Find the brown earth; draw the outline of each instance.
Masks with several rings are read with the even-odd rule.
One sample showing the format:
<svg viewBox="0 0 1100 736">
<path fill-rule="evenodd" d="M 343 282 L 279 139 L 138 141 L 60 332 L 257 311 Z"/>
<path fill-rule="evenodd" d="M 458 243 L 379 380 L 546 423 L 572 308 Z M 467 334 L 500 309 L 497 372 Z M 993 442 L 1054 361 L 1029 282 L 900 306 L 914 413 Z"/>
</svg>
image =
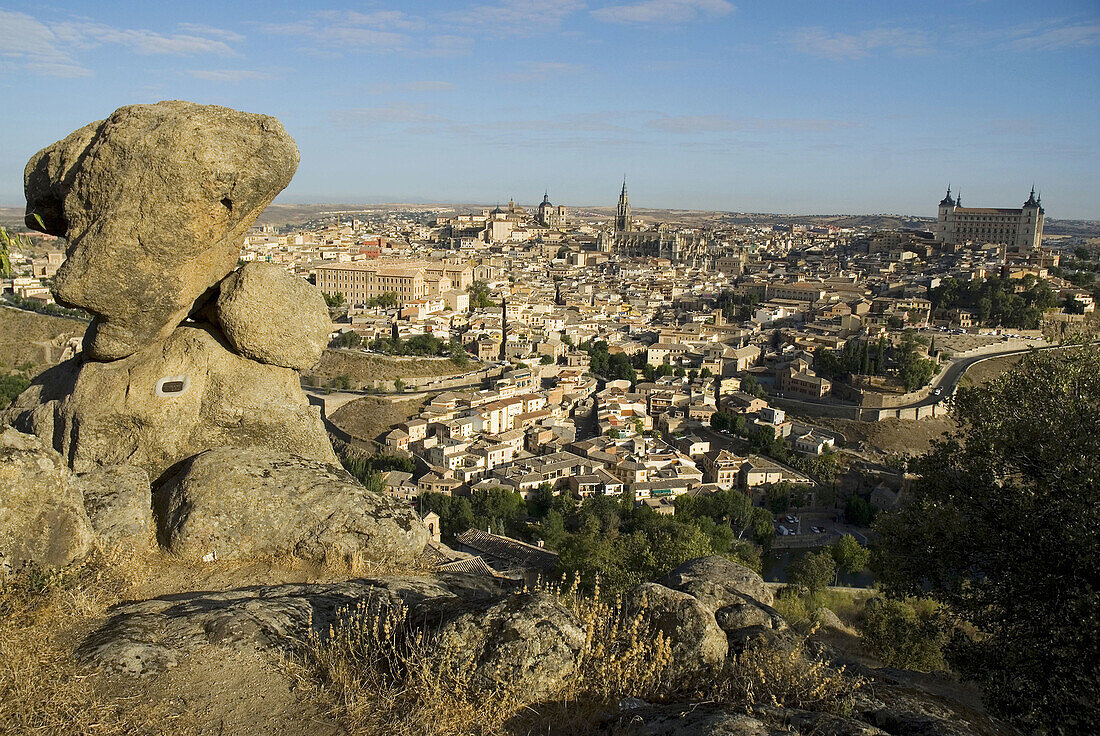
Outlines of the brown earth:
<svg viewBox="0 0 1100 736">
<path fill-rule="evenodd" d="M 380 436 L 396 425 L 418 415 L 426 402 L 425 398 L 417 398 L 401 401 L 391 401 L 385 397 L 365 396 L 340 407 L 328 419 L 337 427 L 361 442 L 377 442 Z"/>
<path fill-rule="evenodd" d="M 982 384 L 987 382 L 1018 363 L 1025 355 L 1014 355 L 988 359 L 977 363 L 967 370 L 960 383 L 964 386 L 972 386 Z"/>
<path fill-rule="evenodd" d="M 346 375 L 353 387 L 368 386 L 372 387 L 375 380 L 390 381 L 397 378 L 404 380 L 421 378 L 456 375 L 476 370 L 477 364 L 472 362 L 466 367 L 460 367 L 449 359 L 443 358 L 392 358 L 371 354 L 337 350 L 325 350 L 318 365 L 303 374 L 317 380 L 319 385 L 328 385 L 331 380 Z"/>
<path fill-rule="evenodd" d="M 944 433 L 955 430 L 955 422 L 947 417 L 939 417 L 931 419 L 913 420 L 886 419 L 876 422 L 866 422 L 835 418 L 814 418 L 812 423 L 844 433 L 848 441 L 848 447 L 853 447 L 858 443 L 862 442 L 868 452 L 886 456 L 895 454 L 906 455 L 919 455 L 930 449 L 932 440 L 939 439 Z"/>
<path fill-rule="evenodd" d="M 120 547 L 96 553 L 92 561 L 57 583 L 29 582 L 0 586 L 0 733 L 99 734 L 145 734 L 215 736 L 271 734 L 277 736 L 328 736 L 341 732 L 318 699 L 319 693 L 302 680 L 293 662 L 273 654 L 207 645 L 181 658 L 179 665 L 147 680 L 81 666 L 72 656 L 73 649 L 90 632 L 106 621 L 110 604 L 200 590 L 225 590 L 254 585 L 342 581 L 353 578 L 413 573 L 420 571 L 359 562 L 352 568 L 341 562 L 319 565 L 289 557 L 200 565 L 163 552 Z"/>
<path fill-rule="evenodd" d="M 27 363 L 31 364 L 25 372 L 29 376 L 34 376 L 56 363 L 64 346 L 71 337 L 81 336 L 89 325 L 82 321 L 39 314 L 9 307 L 0 307 L 0 373 L 7 373 Z"/>
</svg>

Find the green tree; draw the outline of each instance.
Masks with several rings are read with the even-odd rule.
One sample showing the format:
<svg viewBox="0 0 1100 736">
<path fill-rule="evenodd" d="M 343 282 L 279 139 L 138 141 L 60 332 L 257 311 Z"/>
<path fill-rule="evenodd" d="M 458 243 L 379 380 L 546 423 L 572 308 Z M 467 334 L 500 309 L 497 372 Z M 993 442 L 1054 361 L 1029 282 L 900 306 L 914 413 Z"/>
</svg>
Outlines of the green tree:
<svg viewBox="0 0 1100 736">
<path fill-rule="evenodd" d="M 829 548 L 831 554 L 836 564 L 837 571 L 834 583 L 838 580 L 840 573 L 853 574 L 863 571 L 867 566 L 870 560 L 870 550 L 861 546 L 851 534 L 845 534 Z"/>
<path fill-rule="evenodd" d="M 718 431 L 726 430 L 730 430 L 733 425 L 733 416 L 726 412 L 715 412 L 711 417 L 710 423 L 712 428 Z"/>
<path fill-rule="evenodd" d="M 846 499 L 845 506 L 845 520 L 849 523 L 854 525 L 863 527 L 870 526 L 875 517 L 875 508 L 867 501 L 856 495 L 851 495 Z"/>
<path fill-rule="evenodd" d="M 490 296 L 486 283 L 480 280 L 475 280 L 468 287 L 467 292 L 470 298 L 469 303 L 470 309 L 484 309 L 494 306 L 494 302 Z"/>
<path fill-rule="evenodd" d="M 740 382 L 740 389 L 744 392 L 753 396 L 762 397 L 765 395 L 763 390 L 759 385 L 756 379 L 753 375 L 749 374 L 743 377 Z"/>
<path fill-rule="evenodd" d="M 913 463 L 919 476 L 904 507 L 883 515 L 875 526 L 880 538 L 871 561 L 885 592 L 896 597 L 929 595 L 977 630 L 977 636 L 956 633 L 946 652 L 955 670 L 981 684 L 990 711 L 1012 719 L 1026 732 L 1084 733 L 1100 719 L 1095 693 L 1100 677 L 1100 541 L 1100 432 L 1100 349 L 1080 346 L 1063 351 L 1032 352 L 1013 369 L 979 387 L 960 387 L 954 399 L 954 415 L 960 429 Z"/>
<path fill-rule="evenodd" d="M 20 373 L 11 373 L 0 377 L 0 408 L 5 408 L 21 393 L 30 385 L 30 380 L 24 375 Z"/>
<path fill-rule="evenodd" d="M 612 380 L 628 380 L 632 382 L 636 381 L 636 374 L 635 370 L 631 364 L 630 358 L 624 353 L 617 353 L 609 356 L 605 373 L 606 377 Z"/>
<path fill-rule="evenodd" d="M 349 330 L 339 334 L 332 342 L 333 347 L 340 348 L 353 348 L 358 347 L 362 344 L 363 340 L 361 336 L 353 330 Z"/>
<path fill-rule="evenodd" d="M 833 580 L 835 576 L 836 564 L 829 551 L 807 552 L 796 560 L 791 562 L 787 569 L 788 585 L 802 595 L 815 596 L 826 588 Z"/>
<path fill-rule="evenodd" d="M 867 601 L 857 625 L 862 640 L 866 646 L 888 666 L 923 671 L 941 670 L 945 668 L 943 649 L 950 636 L 950 628 L 935 603 L 927 600 L 901 600 L 876 596 Z"/>
<path fill-rule="evenodd" d="M 373 307 L 378 307 L 387 309 L 397 307 L 399 303 L 399 296 L 393 292 L 386 292 L 377 296 L 371 298 L 368 302 L 368 306 Z"/>
<path fill-rule="evenodd" d="M 345 302 L 345 296 L 340 292 L 330 294 L 323 292 L 322 295 L 324 297 L 326 304 L 329 308 L 337 308 L 343 306 Z"/>
<path fill-rule="evenodd" d="M 406 383 L 400 378 L 395 378 L 393 382 L 395 392 L 399 393 L 403 392 L 406 387 Z"/>
</svg>

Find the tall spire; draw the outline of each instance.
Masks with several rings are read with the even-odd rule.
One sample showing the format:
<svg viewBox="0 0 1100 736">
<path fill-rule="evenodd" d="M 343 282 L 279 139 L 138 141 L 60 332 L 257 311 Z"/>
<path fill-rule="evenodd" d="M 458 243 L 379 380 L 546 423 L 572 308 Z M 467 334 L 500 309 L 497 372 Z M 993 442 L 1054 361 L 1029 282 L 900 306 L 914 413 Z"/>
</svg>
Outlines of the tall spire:
<svg viewBox="0 0 1100 736">
<path fill-rule="evenodd" d="M 628 231 L 632 230 L 632 225 L 629 201 L 626 184 L 626 178 L 624 173 L 623 184 L 618 204 L 616 223 L 616 230 L 621 231 Z"/>
<path fill-rule="evenodd" d="M 961 189 L 956 195 L 956 204 L 958 207 L 962 207 L 961 193 Z"/>
<path fill-rule="evenodd" d="M 1024 204 L 1024 208 L 1036 208 L 1040 207 L 1041 195 L 1039 200 L 1036 199 L 1036 194 L 1034 184 L 1033 184 L 1028 200 Z"/>
<path fill-rule="evenodd" d="M 506 297 L 502 297 L 501 304 L 502 313 L 501 322 L 502 339 L 499 354 L 499 361 L 507 361 L 507 344 L 508 334 Z"/>
<path fill-rule="evenodd" d="M 955 206 L 956 202 L 951 195 L 951 188 L 949 183 L 947 190 L 946 196 L 940 203 L 940 207 L 951 207 Z"/>
</svg>

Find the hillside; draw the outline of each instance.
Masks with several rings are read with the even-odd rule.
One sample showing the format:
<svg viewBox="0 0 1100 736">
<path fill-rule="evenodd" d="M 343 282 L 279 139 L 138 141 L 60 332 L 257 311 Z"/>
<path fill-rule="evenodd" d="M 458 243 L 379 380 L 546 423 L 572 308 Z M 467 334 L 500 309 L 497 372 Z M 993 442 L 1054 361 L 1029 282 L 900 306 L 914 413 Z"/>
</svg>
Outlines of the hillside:
<svg viewBox="0 0 1100 736">
<path fill-rule="evenodd" d="M 57 362 L 63 348 L 70 338 L 81 336 L 87 328 L 87 323 L 77 320 L 39 314 L 0 305 L 0 374 L 19 368 L 32 377 Z"/>
<path fill-rule="evenodd" d="M 441 358 L 423 358 L 391 357 L 354 351 L 325 350 L 319 363 L 312 369 L 304 373 L 305 377 L 315 379 L 320 386 L 329 385 L 332 380 L 344 376 L 348 378 L 352 387 L 373 386 L 374 382 L 391 382 L 397 378 L 404 380 L 457 375 L 476 370 L 477 366 L 472 361 L 467 367 L 460 367 L 449 359 Z"/>
</svg>

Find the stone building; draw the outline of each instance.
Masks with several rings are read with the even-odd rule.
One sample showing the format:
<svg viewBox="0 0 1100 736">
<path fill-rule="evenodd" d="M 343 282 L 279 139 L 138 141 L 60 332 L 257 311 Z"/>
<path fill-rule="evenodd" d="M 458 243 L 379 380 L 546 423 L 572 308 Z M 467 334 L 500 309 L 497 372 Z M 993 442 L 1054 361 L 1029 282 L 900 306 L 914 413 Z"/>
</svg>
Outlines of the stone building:
<svg viewBox="0 0 1100 736">
<path fill-rule="evenodd" d="M 955 245 L 971 241 L 982 243 L 996 243 L 1015 248 L 1034 249 L 1041 244 L 1044 219 L 1044 210 L 1041 205 L 1041 196 L 1037 198 L 1033 187 L 1028 199 L 1021 208 L 974 208 L 962 206 L 961 195 L 952 198 L 950 187 L 945 197 L 939 204 L 937 219 L 934 234 L 936 244 Z"/>
</svg>

